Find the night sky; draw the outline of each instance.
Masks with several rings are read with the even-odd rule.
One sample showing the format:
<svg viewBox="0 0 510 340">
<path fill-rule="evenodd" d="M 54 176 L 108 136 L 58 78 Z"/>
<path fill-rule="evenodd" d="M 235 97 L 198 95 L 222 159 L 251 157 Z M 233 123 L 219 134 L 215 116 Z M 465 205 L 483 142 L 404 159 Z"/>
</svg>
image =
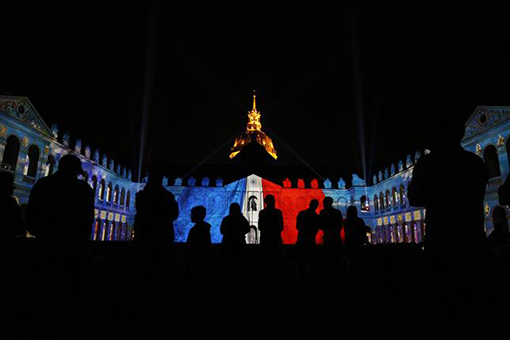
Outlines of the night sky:
<svg viewBox="0 0 510 340">
<path fill-rule="evenodd" d="M 478 105 L 510 105 L 510 23 L 507 10 L 484 1 L 476 5 L 432 6 L 429 2 L 388 5 L 386 1 L 375 5 L 362 2 L 336 2 L 334 6 L 316 3 L 280 5 L 257 2 L 240 2 L 238 7 L 204 6 L 198 2 L 178 7 L 163 1 L 88 1 L 2 2 L 0 13 L 0 94 L 28 96 L 47 123 L 54 123 L 91 146 L 136 169 L 143 139 L 145 159 L 168 164 L 224 163 L 235 136 L 244 130 L 252 100 L 252 90 L 257 90 L 264 131 L 274 140 L 281 164 L 295 164 L 301 159 L 311 166 L 342 174 L 356 172 L 362 176 L 364 163 L 369 175 L 426 145 L 428 130 L 451 119 L 465 121 Z"/>
</svg>

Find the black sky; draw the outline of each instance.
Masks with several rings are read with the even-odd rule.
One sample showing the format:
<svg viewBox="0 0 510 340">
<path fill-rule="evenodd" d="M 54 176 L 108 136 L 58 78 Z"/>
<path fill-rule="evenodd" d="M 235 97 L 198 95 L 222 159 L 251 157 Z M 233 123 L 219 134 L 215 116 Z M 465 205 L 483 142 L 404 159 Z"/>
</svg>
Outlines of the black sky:
<svg viewBox="0 0 510 340">
<path fill-rule="evenodd" d="M 486 2 L 475 5 L 432 5 L 428 2 L 401 4 L 356 2 L 278 6 L 243 2 L 238 7 L 204 6 L 198 3 L 180 7 L 164 1 L 103 1 L 35 2 L 17 1 L 10 4 L 2 2 L 0 26 L 2 46 L 0 53 L 0 93 L 29 97 L 48 124 L 55 123 L 94 148 L 98 147 L 124 164 L 135 167 L 140 149 L 142 112 L 148 112 L 145 155 L 158 162 L 195 164 L 207 159 L 212 163 L 226 161 L 232 137 L 244 129 L 253 89 L 258 90 L 258 106 L 262 113 L 263 129 L 274 141 L 282 163 L 294 163 L 297 155 L 313 166 L 340 173 L 362 173 L 362 140 L 364 145 L 368 175 L 426 145 L 426 131 L 452 119 L 465 121 L 477 105 L 510 105 L 510 29 L 506 9 Z"/>
</svg>

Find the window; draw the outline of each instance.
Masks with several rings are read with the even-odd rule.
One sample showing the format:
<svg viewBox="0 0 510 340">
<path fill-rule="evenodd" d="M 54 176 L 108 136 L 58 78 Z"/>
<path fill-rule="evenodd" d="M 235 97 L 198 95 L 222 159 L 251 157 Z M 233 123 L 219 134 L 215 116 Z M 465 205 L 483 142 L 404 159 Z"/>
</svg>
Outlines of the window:
<svg viewBox="0 0 510 340">
<path fill-rule="evenodd" d="M 377 195 L 374 195 L 374 208 L 375 212 L 378 212 L 379 208 L 379 204 L 378 197 Z"/>
<path fill-rule="evenodd" d="M 120 187 L 116 186 L 113 193 L 113 202 L 114 204 L 118 204 L 119 192 L 119 188 Z"/>
<path fill-rule="evenodd" d="M 129 211 L 130 205 L 130 191 L 127 191 L 126 200 L 126 207 Z"/>
<path fill-rule="evenodd" d="M 97 177 L 94 175 L 92 178 L 92 187 L 94 194 L 96 193 L 97 185 Z"/>
<path fill-rule="evenodd" d="M 386 192 L 385 203 L 386 209 L 389 209 L 391 207 L 390 200 L 390 193 L 388 189 Z"/>
<path fill-rule="evenodd" d="M 126 189 L 122 188 L 120 198 L 120 206 L 124 206 L 125 200 L 125 190 Z"/>
<path fill-rule="evenodd" d="M 44 171 L 44 177 L 48 176 L 53 174 L 55 163 L 55 159 L 53 155 L 49 155 L 47 161 Z"/>
<path fill-rule="evenodd" d="M 381 211 L 383 211 L 385 207 L 384 201 L 384 197 L 383 193 L 380 193 L 380 198 L 379 202 Z"/>
<path fill-rule="evenodd" d="M 28 154 L 27 155 L 29 162 L 27 170 L 27 174 L 29 177 L 33 177 L 35 178 L 37 174 L 37 170 L 39 161 L 39 148 L 35 145 L 31 145 L 28 150 Z"/>
<path fill-rule="evenodd" d="M 110 182 L 107 187 L 106 197 L 106 201 L 110 203 L 111 203 L 112 195 L 112 185 Z"/>
<path fill-rule="evenodd" d="M 105 182 L 104 178 L 103 180 L 102 178 L 101 183 L 99 187 L 98 194 L 98 198 L 101 200 L 105 199 L 104 198 Z"/>
<path fill-rule="evenodd" d="M 365 195 L 364 195 L 360 198 L 361 210 L 366 212 L 370 211 L 369 201 Z"/>
<path fill-rule="evenodd" d="M 30 164 L 30 158 L 28 154 L 27 153 L 25 160 L 24 168 L 23 171 L 23 175 L 26 176 L 28 175 L 28 171 Z"/>
<path fill-rule="evenodd" d="M 18 159 L 19 154 L 20 144 L 19 140 L 16 136 L 10 135 L 7 139 L 3 157 L 2 162 L 2 168 L 6 170 L 15 171 Z"/>
<path fill-rule="evenodd" d="M 400 190 L 399 200 L 401 205 L 405 205 L 405 189 L 404 184 L 401 184 L 400 187 L 399 192 Z"/>
<path fill-rule="evenodd" d="M 393 207 L 396 207 L 397 206 L 398 198 L 398 193 L 396 188 L 394 187 L 393 186 L 392 193 L 392 201 Z"/>
</svg>

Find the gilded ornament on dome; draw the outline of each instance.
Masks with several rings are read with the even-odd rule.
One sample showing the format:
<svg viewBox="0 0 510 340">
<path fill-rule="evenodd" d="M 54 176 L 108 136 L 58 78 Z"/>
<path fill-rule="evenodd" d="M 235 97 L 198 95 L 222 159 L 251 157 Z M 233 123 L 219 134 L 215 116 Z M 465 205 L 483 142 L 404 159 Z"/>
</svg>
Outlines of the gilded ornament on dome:
<svg viewBox="0 0 510 340">
<path fill-rule="evenodd" d="M 275 159 L 277 159 L 277 154 L 271 139 L 261 130 L 261 126 L 260 119 L 261 115 L 256 106 L 256 96 L 254 93 L 253 98 L 253 108 L 248 113 L 248 121 L 245 133 L 243 135 L 236 137 L 235 141 L 230 153 L 229 158 L 231 159 L 235 157 L 243 148 L 251 142 L 253 138 Z"/>
</svg>

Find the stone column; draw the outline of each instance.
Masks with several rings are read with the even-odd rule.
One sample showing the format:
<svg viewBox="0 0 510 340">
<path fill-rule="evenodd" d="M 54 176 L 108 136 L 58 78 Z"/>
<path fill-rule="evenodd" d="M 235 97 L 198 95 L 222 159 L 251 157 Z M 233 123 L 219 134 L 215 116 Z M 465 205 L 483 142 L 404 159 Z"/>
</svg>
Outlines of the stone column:
<svg viewBox="0 0 510 340">
<path fill-rule="evenodd" d="M 6 141 L 4 140 L 0 140 L 0 164 L 3 160 L 4 152 L 6 144 Z"/>
<path fill-rule="evenodd" d="M 497 148 L 498 158 L 501 176 L 501 178 L 504 182 L 510 170 L 509 161 L 508 157 L 507 156 L 507 150 L 506 145 L 505 138 L 500 135 L 498 139 Z"/>
<path fill-rule="evenodd" d="M 41 155 L 39 158 L 40 159 L 39 162 L 38 168 L 35 179 L 36 181 L 41 178 L 44 177 L 44 173 L 46 170 L 45 165 L 47 164 L 49 155 L 49 146 L 47 145 L 45 145 Z"/>
</svg>

